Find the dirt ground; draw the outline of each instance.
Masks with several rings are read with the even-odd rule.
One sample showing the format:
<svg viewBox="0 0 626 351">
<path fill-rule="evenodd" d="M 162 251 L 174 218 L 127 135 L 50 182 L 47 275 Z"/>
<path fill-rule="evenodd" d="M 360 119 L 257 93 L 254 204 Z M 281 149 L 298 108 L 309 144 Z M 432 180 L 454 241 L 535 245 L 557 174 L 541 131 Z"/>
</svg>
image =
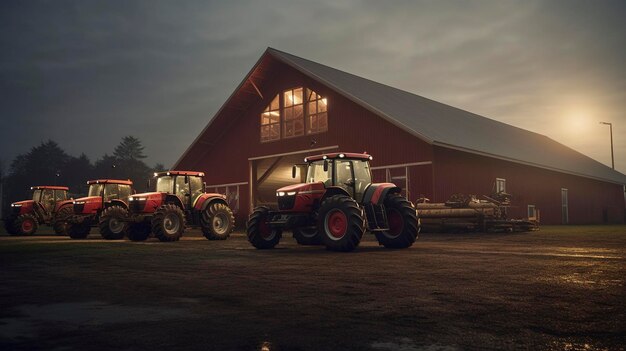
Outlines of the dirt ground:
<svg viewBox="0 0 626 351">
<path fill-rule="evenodd" d="M 586 226 L 580 227 L 544 227 L 540 232 L 507 234 L 422 234 L 412 249 L 384 250 L 369 234 L 357 251 L 350 253 L 331 253 L 320 247 L 300 247 L 286 234 L 276 250 L 260 251 L 251 247 L 241 232 L 222 242 L 205 240 L 197 231 L 189 231 L 181 242 L 161 243 L 153 239 L 143 243 L 101 240 L 97 234 L 83 241 L 53 236 L 47 227 L 33 238 L 0 236 L 0 350 L 173 350 L 430 350 L 624 350 L 626 342 L 626 288 L 626 226 Z"/>
</svg>

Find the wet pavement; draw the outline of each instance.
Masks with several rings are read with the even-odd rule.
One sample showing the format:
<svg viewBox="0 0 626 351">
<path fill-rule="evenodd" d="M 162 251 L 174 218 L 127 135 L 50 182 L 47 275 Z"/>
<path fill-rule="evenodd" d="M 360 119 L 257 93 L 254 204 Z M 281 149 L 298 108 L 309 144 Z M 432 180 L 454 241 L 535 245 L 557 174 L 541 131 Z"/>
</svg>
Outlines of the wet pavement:
<svg viewBox="0 0 626 351">
<path fill-rule="evenodd" d="M 153 239 L 141 244 L 122 240 L 107 241 L 94 234 L 84 241 L 42 234 L 27 238 L 0 236 L 0 349 L 31 350 L 127 349 L 302 350 L 529 350 L 624 350 L 626 343 L 626 288 L 626 226 L 593 226 L 585 227 L 544 227 L 540 232 L 507 234 L 423 234 L 410 250 L 388 250 L 380 247 L 369 235 L 355 253 L 330 253 L 321 247 L 302 247 L 286 234 L 276 250 L 260 251 L 250 247 L 241 231 L 226 241 L 209 241 L 193 230 L 177 243 L 161 243 Z"/>
</svg>

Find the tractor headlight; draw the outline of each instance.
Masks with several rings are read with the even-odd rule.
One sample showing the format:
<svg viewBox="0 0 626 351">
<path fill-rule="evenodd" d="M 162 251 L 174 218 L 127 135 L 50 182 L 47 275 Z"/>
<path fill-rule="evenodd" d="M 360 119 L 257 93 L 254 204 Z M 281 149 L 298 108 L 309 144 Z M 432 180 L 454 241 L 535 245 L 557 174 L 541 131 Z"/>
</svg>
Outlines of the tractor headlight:
<svg viewBox="0 0 626 351">
<path fill-rule="evenodd" d="M 11 204 L 11 207 L 20 207 L 23 205 L 21 204 Z"/>
<path fill-rule="evenodd" d="M 131 197 L 130 196 L 129 201 L 146 201 L 147 198 L 145 197 Z"/>
<path fill-rule="evenodd" d="M 297 192 L 295 191 L 291 191 L 293 192 L 287 192 L 288 197 L 289 196 L 293 196 L 296 195 Z"/>
<path fill-rule="evenodd" d="M 277 191 L 276 196 L 282 197 L 283 196 L 285 196 L 285 192 L 280 191 L 282 192 L 278 192 Z"/>
<path fill-rule="evenodd" d="M 85 204 L 85 201 L 73 201 L 73 204 L 76 205 L 81 205 Z"/>
</svg>

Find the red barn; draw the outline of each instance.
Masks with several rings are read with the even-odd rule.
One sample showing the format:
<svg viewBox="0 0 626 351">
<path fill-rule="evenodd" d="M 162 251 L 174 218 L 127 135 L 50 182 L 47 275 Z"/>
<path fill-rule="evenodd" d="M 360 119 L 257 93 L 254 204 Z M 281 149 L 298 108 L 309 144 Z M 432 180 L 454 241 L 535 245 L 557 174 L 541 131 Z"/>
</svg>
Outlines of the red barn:
<svg viewBox="0 0 626 351">
<path fill-rule="evenodd" d="M 491 194 L 497 189 L 513 194 L 514 207 L 509 212 L 511 217 L 525 217 L 540 208 L 542 224 L 625 223 L 625 192 L 626 176 L 545 136 L 515 127 L 273 49 L 268 48 L 223 106 L 172 168 L 197 170 L 206 172 L 208 189 L 226 194 L 241 224 L 255 205 L 275 202 L 275 188 L 296 182 L 291 176 L 291 167 L 308 155 L 334 151 L 367 152 L 374 156 L 372 171 L 376 181 L 389 181 L 397 184 L 412 202 L 423 196 L 440 203 L 456 193 L 475 194 Z"/>
</svg>

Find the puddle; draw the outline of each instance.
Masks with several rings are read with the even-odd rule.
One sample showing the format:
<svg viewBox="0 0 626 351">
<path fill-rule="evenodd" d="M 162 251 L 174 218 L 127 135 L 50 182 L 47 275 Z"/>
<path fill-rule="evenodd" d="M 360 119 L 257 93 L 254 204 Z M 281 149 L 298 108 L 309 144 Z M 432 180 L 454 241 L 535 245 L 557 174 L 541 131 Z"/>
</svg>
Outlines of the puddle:
<svg viewBox="0 0 626 351">
<path fill-rule="evenodd" d="M 432 344 L 434 345 L 419 345 L 415 343 L 412 339 L 408 338 L 398 338 L 393 341 L 379 342 L 375 342 L 370 345 L 372 349 L 376 350 L 393 351 L 459 351 L 460 349 L 456 347 L 451 346 Z"/>
<path fill-rule="evenodd" d="M 39 326 L 49 328 L 61 324 L 63 329 L 73 328 L 77 329 L 87 326 L 96 326 L 108 324 L 146 322 L 186 317 L 190 315 L 189 311 L 184 309 L 166 308 L 161 306 L 153 307 L 114 305 L 99 301 L 64 303 L 41 305 L 22 305 L 14 308 L 20 317 L 0 318 L 0 339 L 33 338 L 37 337 Z"/>
</svg>

